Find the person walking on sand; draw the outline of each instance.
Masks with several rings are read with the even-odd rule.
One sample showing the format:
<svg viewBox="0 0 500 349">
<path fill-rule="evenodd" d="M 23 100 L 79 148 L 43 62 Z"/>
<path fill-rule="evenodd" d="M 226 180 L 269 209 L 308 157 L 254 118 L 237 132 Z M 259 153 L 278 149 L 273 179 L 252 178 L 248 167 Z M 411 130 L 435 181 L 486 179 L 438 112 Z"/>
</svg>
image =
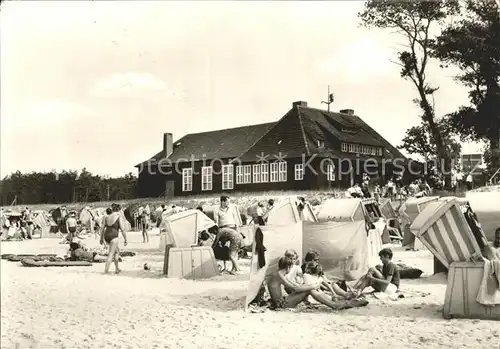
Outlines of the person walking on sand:
<svg viewBox="0 0 500 349">
<path fill-rule="evenodd" d="M 127 246 L 127 237 L 125 233 L 124 226 L 121 217 L 119 213 L 120 209 L 120 206 L 116 204 L 112 204 L 112 209 L 108 208 L 106 211 L 106 215 L 103 220 L 103 226 L 100 240 L 101 244 L 108 243 L 109 249 L 104 272 L 108 274 L 112 260 L 114 260 L 116 274 L 120 273 L 119 264 L 120 253 L 119 246 L 119 231 L 121 230 L 124 240 L 124 246 Z"/>
<path fill-rule="evenodd" d="M 141 225 L 142 229 L 143 243 L 149 243 L 148 228 L 149 230 L 149 216 L 145 210 L 144 210 L 141 215 Z"/>
</svg>

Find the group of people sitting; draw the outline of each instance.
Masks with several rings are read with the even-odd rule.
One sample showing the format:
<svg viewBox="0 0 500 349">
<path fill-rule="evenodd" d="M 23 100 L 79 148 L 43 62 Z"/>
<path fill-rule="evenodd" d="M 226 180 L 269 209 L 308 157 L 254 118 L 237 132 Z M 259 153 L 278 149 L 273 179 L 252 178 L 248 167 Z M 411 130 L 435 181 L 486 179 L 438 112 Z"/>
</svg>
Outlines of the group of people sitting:
<svg viewBox="0 0 500 349">
<path fill-rule="evenodd" d="M 324 274 L 319 255 L 316 251 L 308 251 L 302 264 L 296 251 L 288 249 L 278 261 L 278 267 L 274 269 L 268 269 L 265 282 L 269 293 L 272 308 L 294 308 L 302 303 L 310 305 L 310 297 L 318 302 L 335 310 L 339 310 L 363 306 L 368 304 L 362 293 L 365 288 L 371 287 L 377 292 L 381 292 L 391 295 L 395 295 L 399 288 L 400 278 L 398 266 L 392 262 L 393 255 L 392 250 L 385 248 L 378 253 L 383 266 L 379 269 L 376 267 L 370 268 L 366 274 L 357 281 L 353 287 L 349 287 L 345 281 L 331 281 Z M 265 288 L 262 287 L 258 295 L 251 304 L 262 304 Z"/>
<path fill-rule="evenodd" d="M 6 215 L 2 221 L 2 225 L 0 235 L 5 235 L 5 240 L 31 240 L 33 235 L 38 227 L 33 222 L 33 214 L 27 206 L 20 214 L 14 214 Z"/>
</svg>

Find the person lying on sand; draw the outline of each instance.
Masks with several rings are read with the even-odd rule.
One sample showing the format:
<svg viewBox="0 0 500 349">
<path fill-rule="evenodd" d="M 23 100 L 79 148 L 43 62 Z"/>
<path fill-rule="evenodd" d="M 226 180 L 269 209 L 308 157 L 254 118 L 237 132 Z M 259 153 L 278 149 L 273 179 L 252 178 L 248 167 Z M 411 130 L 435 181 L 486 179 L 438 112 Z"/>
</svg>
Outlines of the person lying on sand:
<svg viewBox="0 0 500 349">
<path fill-rule="evenodd" d="M 82 245 L 75 241 L 70 244 L 70 253 L 69 260 L 74 261 L 79 261 L 98 262 L 102 262 L 106 261 L 107 257 L 103 255 L 99 255 L 97 251 L 87 251 Z"/>
<path fill-rule="evenodd" d="M 365 288 L 370 286 L 378 292 L 383 292 L 389 295 L 394 295 L 398 291 L 400 284 L 400 274 L 398 266 L 392 262 L 393 253 L 391 249 L 385 248 L 379 252 L 379 256 L 382 262 L 382 271 L 380 271 L 374 267 L 370 268 L 367 274 L 360 279 L 354 286 L 358 293 L 361 293 Z"/>
<path fill-rule="evenodd" d="M 337 302 L 333 301 L 325 294 L 318 290 L 321 286 L 320 282 L 309 285 L 298 285 L 289 281 L 286 276 L 290 271 L 293 265 L 293 261 L 287 257 L 281 257 L 278 262 L 278 270 L 268 276 L 267 280 L 267 284 L 273 305 L 278 308 L 294 308 L 303 301 L 310 295 L 318 302 L 335 310 L 340 310 L 368 304 L 365 300 L 365 304 L 357 304 L 345 301 L 343 302 Z M 287 296 L 284 296 L 281 289 L 282 285 L 293 292 Z"/>
</svg>

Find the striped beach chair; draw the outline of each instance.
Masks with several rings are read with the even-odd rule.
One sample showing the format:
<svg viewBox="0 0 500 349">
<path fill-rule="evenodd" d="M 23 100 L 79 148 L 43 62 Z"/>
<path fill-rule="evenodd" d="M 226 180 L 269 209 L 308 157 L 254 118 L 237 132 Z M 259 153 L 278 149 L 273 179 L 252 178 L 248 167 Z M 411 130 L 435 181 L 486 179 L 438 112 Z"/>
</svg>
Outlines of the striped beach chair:
<svg viewBox="0 0 500 349">
<path fill-rule="evenodd" d="M 410 228 L 411 232 L 415 235 L 444 266 L 449 269 L 452 262 L 482 261 L 482 253 L 480 244 L 476 239 L 462 211 L 461 202 L 455 198 L 443 198 L 439 200 L 429 203 L 417 217 Z"/>
</svg>

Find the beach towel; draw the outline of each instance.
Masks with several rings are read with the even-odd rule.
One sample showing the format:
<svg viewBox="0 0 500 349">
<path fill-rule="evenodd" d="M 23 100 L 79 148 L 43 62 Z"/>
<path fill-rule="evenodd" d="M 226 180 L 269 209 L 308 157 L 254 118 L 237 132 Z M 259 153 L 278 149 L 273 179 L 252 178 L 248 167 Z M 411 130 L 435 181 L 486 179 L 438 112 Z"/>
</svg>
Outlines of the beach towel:
<svg viewBox="0 0 500 349">
<path fill-rule="evenodd" d="M 483 276 L 482 280 L 477 296 L 476 301 L 481 304 L 487 306 L 494 306 L 500 303 L 500 260 L 492 260 L 494 261 L 485 260 L 483 272 Z"/>
<path fill-rule="evenodd" d="M 59 267 L 80 266 L 92 266 L 92 262 L 80 261 L 59 261 L 55 262 L 43 261 L 35 261 L 31 259 L 21 259 L 21 264 L 26 267 Z"/>
</svg>

